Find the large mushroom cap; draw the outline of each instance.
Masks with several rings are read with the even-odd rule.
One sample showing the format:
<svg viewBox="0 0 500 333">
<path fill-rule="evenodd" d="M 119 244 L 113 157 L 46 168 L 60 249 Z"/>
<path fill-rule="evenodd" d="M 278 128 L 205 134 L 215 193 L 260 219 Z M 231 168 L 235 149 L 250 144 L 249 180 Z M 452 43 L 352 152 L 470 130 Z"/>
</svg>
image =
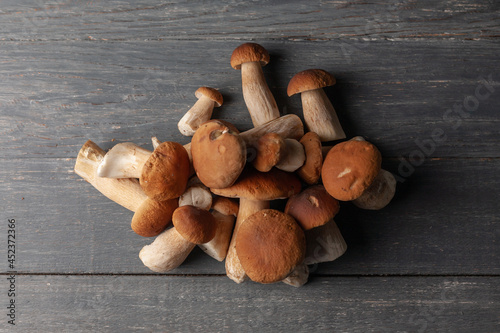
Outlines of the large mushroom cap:
<svg viewBox="0 0 500 333">
<path fill-rule="evenodd" d="M 300 192 L 301 188 L 300 180 L 292 173 L 285 172 L 275 168 L 272 169 L 268 172 L 260 172 L 251 167 L 247 167 L 241 174 L 237 181 L 232 186 L 222 189 L 211 188 L 212 192 L 217 195 L 233 198 L 243 198 L 251 200 L 270 200 L 287 198 Z"/>
<path fill-rule="evenodd" d="M 214 102 L 217 107 L 220 107 L 223 103 L 223 98 L 220 92 L 217 90 L 213 88 L 204 86 L 197 89 L 195 93 L 195 96 L 199 99 L 203 96 L 205 96 L 209 98 Z"/>
<path fill-rule="evenodd" d="M 287 203 L 284 212 L 294 218 L 301 226 L 305 231 L 325 224 L 331 220 L 339 211 L 339 202 L 331 196 L 328 193 L 322 185 L 315 185 L 304 190 L 300 193 L 291 197 Z"/>
<path fill-rule="evenodd" d="M 187 205 L 179 207 L 175 210 L 172 217 L 172 221 L 177 231 L 188 241 L 195 244 L 201 244 L 206 243 L 213 239 L 215 235 L 217 226 L 213 216 L 209 211 L 193 206 Z"/>
<path fill-rule="evenodd" d="M 321 69 L 309 69 L 304 71 L 297 73 L 290 81 L 287 88 L 287 93 L 289 97 L 295 94 L 300 93 L 306 91 L 318 89 L 334 85 L 336 81 L 335 77 L 331 74 Z"/>
<path fill-rule="evenodd" d="M 147 196 L 157 201 L 163 201 L 179 197 L 185 190 L 190 171 L 190 164 L 188 154 L 184 147 L 180 143 L 166 141 L 159 145 L 154 151 L 144 165 L 140 179 L 140 184 Z"/>
<path fill-rule="evenodd" d="M 212 188 L 224 188 L 232 185 L 236 180 L 244 168 L 246 161 L 246 147 L 242 138 L 229 127 L 217 120 L 211 120 L 201 125 L 193 136 L 191 143 L 191 151 L 193 159 L 193 166 L 198 177 L 205 186 Z"/>
<path fill-rule="evenodd" d="M 321 169 L 323 161 L 322 149 L 320 137 L 314 132 L 308 132 L 300 139 L 300 143 L 303 145 L 306 157 L 306 160 L 302 167 L 297 170 L 297 173 L 301 179 L 308 184 L 312 185 L 318 183 L 319 179 L 321 175 Z"/>
<path fill-rule="evenodd" d="M 298 225 L 292 217 L 276 210 L 269 209 L 265 209 L 250 215 L 240 227 L 236 237 L 236 252 L 243 268 L 252 281 L 263 283 L 271 283 L 283 280 L 295 267 L 303 261 L 305 256 L 306 244 L 304 232 Z"/>
<path fill-rule="evenodd" d="M 132 219 L 131 226 L 134 232 L 141 236 L 148 237 L 158 236 L 167 226 L 171 221 L 173 212 L 178 206 L 178 201 L 176 198 L 164 201 L 157 201 L 147 198 L 136 211 Z"/>
<path fill-rule="evenodd" d="M 239 46 L 233 51 L 230 62 L 231 66 L 235 69 L 240 69 L 242 63 L 249 62 L 260 62 L 261 66 L 264 66 L 268 64 L 270 60 L 270 57 L 266 49 L 260 45 L 255 43 L 246 43 Z"/>
<path fill-rule="evenodd" d="M 381 155 L 378 149 L 372 144 L 366 141 L 352 141 L 352 140 L 337 144 L 329 151 L 324 161 L 321 174 L 324 186 L 330 195 L 339 200 L 344 201 L 350 201 L 358 198 L 373 181 L 381 169 Z"/>
</svg>

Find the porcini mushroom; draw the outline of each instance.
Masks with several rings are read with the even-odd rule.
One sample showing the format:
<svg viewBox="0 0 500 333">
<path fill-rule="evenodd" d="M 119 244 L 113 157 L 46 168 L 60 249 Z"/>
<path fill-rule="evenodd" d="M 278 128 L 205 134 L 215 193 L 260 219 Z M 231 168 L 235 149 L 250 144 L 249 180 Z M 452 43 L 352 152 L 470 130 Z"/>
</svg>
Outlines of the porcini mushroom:
<svg viewBox="0 0 500 333">
<path fill-rule="evenodd" d="M 307 132 L 300 140 L 300 142 L 304 148 L 306 158 L 305 162 L 297 171 L 298 176 L 305 182 L 310 185 L 317 184 L 321 176 L 321 169 L 323 161 L 322 148 L 320 139 L 318 135 L 314 132 Z"/>
<path fill-rule="evenodd" d="M 367 209 L 380 209 L 386 206 L 394 196 L 396 183 L 394 177 L 389 172 L 381 172 L 381 162 L 382 158 L 380 153 L 374 145 L 366 141 L 357 139 L 340 143 L 336 145 L 330 150 L 325 158 L 322 169 L 322 178 L 324 186 L 330 195 L 339 200 L 344 201 L 350 201 L 357 200 L 357 204 L 361 207 Z"/>
<path fill-rule="evenodd" d="M 157 201 L 147 198 L 139 207 L 132 218 L 131 227 L 134 232 L 139 235 L 145 237 L 151 237 L 159 235 L 168 225 L 171 222 L 173 213 L 178 206 L 178 201 L 176 198 L 163 201 Z"/>
<path fill-rule="evenodd" d="M 229 127 L 217 120 L 211 120 L 201 125 L 193 137 L 191 143 L 191 152 L 193 159 L 193 166 L 198 177 L 205 186 L 212 188 L 223 188 L 232 185 L 236 180 L 244 168 L 246 161 L 246 147 L 242 138 Z"/>
<path fill-rule="evenodd" d="M 269 62 L 270 58 L 268 53 L 265 48 L 258 44 L 254 43 L 246 43 L 239 46 L 233 51 L 230 62 L 233 69 L 241 69 L 243 96 L 254 126 L 255 127 L 279 117 L 279 110 L 265 79 L 262 69 Z"/>
<path fill-rule="evenodd" d="M 98 176 L 97 171 L 100 164 L 105 156 L 105 152 L 97 145 L 93 141 L 88 140 L 79 151 L 74 168 L 75 173 L 88 182 L 102 194 L 120 205 L 130 210 L 135 212 L 144 201 L 148 198 L 142 189 L 139 183 L 136 179 L 124 179 L 102 178 Z"/>
<path fill-rule="evenodd" d="M 141 186 L 147 196 L 157 201 L 163 201 L 178 197 L 184 192 L 189 175 L 190 166 L 188 154 L 184 147 L 178 143 L 174 142 L 163 142 L 152 152 L 142 148 L 132 143 L 121 143 L 114 146 L 103 158 L 97 170 L 97 176 L 111 178 L 138 178 Z"/>
<path fill-rule="evenodd" d="M 237 235 L 235 248 L 239 259 L 243 268 L 252 281 L 263 283 L 272 283 L 281 281 L 287 277 L 297 266 L 303 262 L 305 256 L 306 244 L 305 236 L 303 231 L 291 216 L 273 209 L 265 209 L 250 215 L 240 227 Z"/>
<path fill-rule="evenodd" d="M 187 113 L 182 117 L 178 123 L 178 128 L 181 133 L 186 136 L 193 136 L 196 131 L 202 123 L 210 120 L 214 107 L 220 107 L 223 103 L 223 98 L 219 91 L 213 88 L 207 87 L 201 87 L 195 91 L 195 96 L 199 99 Z"/>
<path fill-rule="evenodd" d="M 325 87 L 333 85 L 337 82 L 332 74 L 320 69 L 310 69 L 298 73 L 291 79 L 288 85 L 287 92 L 289 97 L 297 93 L 301 93 L 304 120 L 309 130 L 317 133 L 322 141 L 329 141 L 343 139 L 346 137 L 334 108 L 323 89 Z"/>
<path fill-rule="evenodd" d="M 305 160 L 304 146 L 296 140 L 287 138 L 284 139 L 276 133 L 267 133 L 258 140 L 257 144 L 255 157 L 252 163 L 256 169 L 262 172 L 267 172 L 273 167 L 289 172 L 293 172 L 302 166 Z"/>
<path fill-rule="evenodd" d="M 231 241 L 226 258 L 226 272 L 229 278 L 238 283 L 245 281 L 247 277 L 239 261 L 235 248 L 235 238 L 240 227 L 248 216 L 260 210 L 269 208 L 269 202 L 270 200 L 287 198 L 295 194 L 300 192 L 301 186 L 299 179 L 294 174 L 285 172 L 274 168 L 267 172 L 263 173 L 258 171 L 251 167 L 246 167 L 236 182 L 230 187 L 222 189 L 210 189 L 214 194 L 226 197 L 235 198 L 240 198 L 240 204 L 236 222 Z"/>
<path fill-rule="evenodd" d="M 197 244 L 207 243 L 215 236 L 216 226 L 213 216 L 208 211 L 192 206 L 183 206 L 176 209 L 173 214 L 172 219 L 174 226 L 166 230 L 159 235 L 152 244 L 144 246 L 139 254 L 141 261 L 150 269 L 156 272 L 166 272 L 176 268 L 182 263 Z"/>
<path fill-rule="evenodd" d="M 304 263 L 309 265 L 334 260 L 341 256 L 346 251 L 347 246 L 342 236 L 333 219 L 339 210 L 339 202 L 328 194 L 323 185 L 316 185 L 307 188 L 300 193 L 291 197 L 287 203 L 284 212 L 293 217 L 305 231 L 307 247 L 305 259 Z"/>
</svg>

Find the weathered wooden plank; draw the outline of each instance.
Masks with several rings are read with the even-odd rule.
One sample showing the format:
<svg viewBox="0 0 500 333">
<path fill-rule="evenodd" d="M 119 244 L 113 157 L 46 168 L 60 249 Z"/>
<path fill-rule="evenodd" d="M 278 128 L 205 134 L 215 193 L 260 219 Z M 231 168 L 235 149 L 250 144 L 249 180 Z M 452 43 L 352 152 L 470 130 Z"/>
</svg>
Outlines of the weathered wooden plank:
<svg viewBox="0 0 500 333">
<path fill-rule="evenodd" d="M 389 206 L 378 212 L 362 211 L 347 203 L 343 204 L 336 220 L 348 244 L 347 253 L 337 261 L 313 267 L 314 273 L 334 275 L 341 274 L 500 274 L 499 245 L 500 230 L 497 200 L 500 196 L 499 159 L 457 159 L 445 160 L 435 159 L 418 166 L 411 175 L 404 174 L 406 180 L 398 185 L 397 196 Z M 14 217 L 17 222 L 17 269 L 23 272 L 56 273 L 151 273 L 138 259 L 138 251 L 152 240 L 135 235 L 130 228 L 131 212 L 111 202 L 72 172 L 74 159 L 26 159 L 0 160 L 0 189 L 1 221 Z M 224 265 L 207 256 L 200 251 L 195 251 L 184 265 L 171 273 L 176 274 L 225 274 Z M 386 160 L 384 168 L 398 174 L 400 161 Z M 2 271 L 7 271 L 6 263 L 0 263 Z M 6 237 L 7 227 L 0 231 Z"/>
<path fill-rule="evenodd" d="M 142 145 L 149 145 L 150 137 L 156 134 L 161 140 L 189 141 L 178 132 L 176 123 L 195 101 L 194 92 L 201 84 L 220 88 L 226 104 L 213 115 L 233 122 L 242 129 L 248 129 L 251 123 L 241 93 L 240 73 L 229 66 L 229 56 L 238 42 L 215 41 L 83 42 L 0 42 L 0 62 L 4 63 L 0 76 L 0 145 L 3 158 L 52 157 L 73 158 L 86 139 L 104 143 L 103 148 L 112 147 L 113 141 L 132 141 Z M 493 42 L 442 41 L 438 42 L 402 42 L 376 41 L 367 43 L 365 48 L 354 50 L 348 63 L 334 40 L 322 43 L 270 41 L 263 43 L 271 53 L 272 61 L 264 70 L 282 112 L 301 114 L 300 96 L 286 97 L 286 87 L 290 78 L 297 72 L 306 68 L 323 67 L 337 76 L 337 85 L 327 90 L 348 135 L 364 135 L 377 144 L 386 156 L 407 156 L 418 147 L 418 141 L 430 139 L 436 129 L 446 137 L 429 156 L 434 157 L 498 157 L 500 152 L 498 139 L 500 91 L 498 65 L 500 44 Z"/>
<path fill-rule="evenodd" d="M 317 278 L 298 290 L 285 284 L 261 285 L 253 283 L 238 285 L 223 277 L 98 276 L 41 276 L 16 276 L 16 327 L 17 331 L 56 332 L 62 331 L 81 332 L 97 331 L 102 332 L 156 331 L 179 332 L 279 332 L 287 331 L 306 332 L 486 332 L 495 332 L 499 324 L 499 277 L 371 277 L 357 278 L 351 277 Z M 0 326 L 7 330 L 6 317 Z"/>
<path fill-rule="evenodd" d="M 363 1 L 263 1 L 255 2 L 226 1 L 222 3 L 216 1 L 194 2 L 185 1 L 153 2 L 147 0 L 133 1 L 85 1 L 55 0 L 48 2 L 37 0 L 9 1 L 2 1 L 0 20 L 4 32 L 1 38 L 19 40 L 79 40 L 87 38 L 111 40 L 169 40 L 189 39 L 212 40 L 243 39 L 328 40 L 346 37 L 350 39 L 345 46 L 368 39 L 443 39 L 450 38 L 463 40 L 495 38 L 500 35 L 498 23 L 500 8 L 496 2 L 487 0 L 435 1 L 430 0 L 376 1 L 367 2 Z"/>
</svg>

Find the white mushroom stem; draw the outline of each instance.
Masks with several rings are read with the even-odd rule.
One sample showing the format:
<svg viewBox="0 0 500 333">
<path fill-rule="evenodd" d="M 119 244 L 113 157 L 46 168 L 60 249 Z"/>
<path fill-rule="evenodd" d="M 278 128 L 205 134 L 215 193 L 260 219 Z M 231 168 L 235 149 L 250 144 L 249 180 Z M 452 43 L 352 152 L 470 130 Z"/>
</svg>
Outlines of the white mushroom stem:
<svg viewBox="0 0 500 333">
<path fill-rule="evenodd" d="M 279 162 L 275 167 L 284 171 L 293 172 L 300 168 L 304 163 L 306 159 L 305 151 L 303 146 L 298 140 L 286 138 L 284 139 L 286 147 L 285 152 Z"/>
<path fill-rule="evenodd" d="M 209 210 L 212 205 L 212 195 L 210 191 L 206 187 L 202 185 L 196 185 L 188 187 L 184 193 L 179 197 L 179 207 L 182 206 L 189 205 L 197 207 L 205 210 Z"/>
<path fill-rule="evenodd" d="M 264 201 L 252 200 L 241 198 L 237 218 L 232 237 L 227 254 L 225 264 L 227 276 L 237 283 L 241 283 L 248 279 L 248 278 L 241 264 L 237 255 L 235 245 L 236 236 L 239 228 L 247 217 L 258 211 L 269 208 L 269 201 Z"/>
<path fill-rule="evenodd" d="M 341 256 L 347 250 L 347 245 L 338 228 L 333 219 L 322 226 L 305 231 L 306 241 L 306 254 L 304 263 L 308 265 L 316 264 L 318 263 L 332 261 Z"/>
<path fill-rule="evenodd" d="M 293 114 L 289 114 L 278 118 L 266 123 L 243 132 L 240 135 L 246 143 L 247 147 L 254 146 L 256 142 L 259 138 L 268 133 L 274 133 L 278 134 L 283 138 L 289 138 L 299 140 L 304 134 L 304 129 L 303 124 L 299 117 Z"/>
<path fill-rule="evenodd" d="M 199 127 L 203 123 L 210 120 L 215 104 L 215 102 L 210 98 L 202 95 L 189 111 L 188 110 L 178 123 L 178 128 L 181 133 L 186 136 L 193 136 L 195 132 Z"/>
<path fill-rule="evenodd" d="M 88 182 L 104 195 L 113 201 L 130 210 L 135 212 L 139 207 L 147 198 L 139 183 L 136 179 L 122 179 L 102 178 L 97 176 L 97 170 L 99 165 L 105 156 L 105 152 L 93 142 L 88 140 L 82 147 L 79 152 L 76 161 L 74 169 L 76 173 Z"/>
<path fill-rule="evenodd" d="M 216 230 L 215 236 L 212 240 L 207 243 L 198 245 L 202 250 L 210 256 L 219 261 L 223 261 L 226 257 L 235 221 L 234 215 L 225 215 L 217 211 L 213 211 L 212 214 L 214 217 L 217 225 Z"/>
<path fill-rule="evenodd" d="M 299 287 L 307 283 L 309 275 L 309 271 L 308 266 L 304 263 L 302 263 L 294 268 L 294 270 L 283 280 L 281 281 L 284 283 L 295 287 Z"/>
<path fill-rule="evenodd" d="M 156 149 L 162 142 L 157 139 L 159 138 L 155 137 L 153 137 L 151 138 L 152 142 L 153 149 Z"/>
<path fill-rule="evenodd" d="M 319 135 L 321 141 L 329 141 L 347 138 L 341 126 L 337 115 L 334 108 L 323 89 L 316 89 L 314 90 L 305 91 L 301 93 L 301 97 L 303 109 L 304 120 L 309 130 L 315 132 Z"/>
<path fill-rule="evenodd" d="M 260 62 L 246 62 L 241 64 L 242 88 L 243 96 L 254 126 L 255 127 L 270 121 L 280 116 L 278 107 L 265 79 Z"/>
<path fill-rule="evenodd" d="M 383 169 L 381 169 L 379 173 L 374 180 L 370 186 L 363 192 L 361 196 L 356 199 L 352 201 L 356 206 L 363 209 L 374 210 L 378 210 L 384 208 L 391 201 L 395 194 L 396 186 L 397 181 L 392 173 Z"/>
<path fill-rule="evenodd" d="M 190 253 L 194 248 L 195 244 L 188 241 L 182 237 L 176 229 L 173 227 L 164 231 L 150 244 L 143 247 L 139 254 L 139 257 L 145 266 L 155 272 L 162 273 L 167 272 L 176 268 L 182 264 Z"/>
<path fill-rule="evenodd" d="M 152 154 L 152 152 L 128 141 L 124 143 L 118 143 L 107 152 L 98 168 L 97 173 L 99 177 L 116 178 L 140 178 L 143 166 Z"/>
</svg>

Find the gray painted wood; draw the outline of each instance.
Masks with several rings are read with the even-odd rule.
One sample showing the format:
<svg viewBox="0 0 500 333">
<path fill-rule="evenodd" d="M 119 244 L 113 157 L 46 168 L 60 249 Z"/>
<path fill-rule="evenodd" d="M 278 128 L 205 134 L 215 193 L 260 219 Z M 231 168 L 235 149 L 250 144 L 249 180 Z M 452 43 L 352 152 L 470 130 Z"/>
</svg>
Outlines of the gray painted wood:
<svg viewBox="0 0 500 333">
<path fill-rule="evenodd" d="M 135 1 L 5 0 L 0 9 L 0 218 L 17 220 L 17 244 L 18 332 L 100 331 L 214 331 L 463 332 L 493 332 L 500 326 L 498 284 L 499 268 L 499 127 L 500 81 L 499 62 L 500 5 L 491 0 L 430 1 L 275 1 L 241 2 Z M 364 135 L 382 150 L 385 168 L 402 177 L 395 200 L 381 212 L 362 211 L 345 203 L 336 219 L 349 247 L 346 255 L 334 262 L 313 267 L 310 282 L 300 290 L 280 284 L 265 286 L 249 283 L 237 285 L 224 276 L 224 266 L 196 250 L 178 270 L 168 275 L 151 274 L 136 257 L 140 248 L 151 241 L 135 235 L 129 228 L 131 213 L 106 199 L 72 172 L 76 154 L 87 138 L 107 149 L 118 142 L 132 141 L 148 148 L 152 134 L 163 140 L 189 141 L 177 132 L 176 122 L 195 101 L 194 92 L 201 84 L 220 88 L 226 103 L 214 116 L 232 121 L 242 130 L 252 126 L 241 95 L 239 72 L 229 68 L 229 55 L 238 44 L 249 40 L 261 43 L 271 52 L 272 62 L 263 70 L 282 112 L 301 114 L 299 97 L 286 97 L 287 82 L 296 72 L 308 68 L 323 68 L 335 74 L 338 84 L 327 91 L 349 136 Z M 481 77 L 490 78 L 492 95 L 481 99 L 475 111 L 449 114 L 447 110 L 468 101 L 481 91 Z M 422 142 L 428 142 L 434 132 L 447 137 L 419 159 Z M 412 170 L 404 169 L 401 159 L 423 164 Z M 8 277 L 6 260 L 0 263 L 1 278 Z M 5 321 L 0 321 L 0 331 L 12 331 Z M 6 226 L 0 232 L 6 238 Z"/>
<path fill-rule="evenodd" d="M 160 279 L 153 276 L 43 276 L 18 276 L 18 331 L 57 332 L 159 332 L 280 332 L 292 330 L 299 332 L 494 332 L 498 327 L 499 302 L 498 277 L 437 277 L 421 278 L 411 277 L 317 278 L 310 284 L 298 289 L 283 284 L 265 285 L 250 283 L 239 285 L 224 277 L 164 277 Z"/>
<path fill-rule="evenodd" d="M 348 252 L 336 262 L 318 265 L 316 274 L 432 274 L 500 274 L 499 241 L 499 217 L 496 202 L 499 196 L 500 182 L 497 171 L 500 167 L 500 159 L 440 159 L 428 161 L 415 169 L 414 173 L 398 186 L 397 194 L 391 205 L 378 212 L 364 211 L 344 202 L 336 219 L 348 245 Z M 130 228 L 132 213 L 105 198 L 91 186 L 72 172 L 74 159 L 31 159 L 2 160 L 3 166 L 0 179 L 12 178 L 0 188 L 2 206 L 7 208 L 2 214 L 2 219 L 15 218 L 19 222 L 18 270 L 24 272 L 53 273 L 150 273 L 139 260 L 138 251 L 153 240 L 135 235 Z M 225 274 L 224 265 L 197 250 L 183 266 L 171 273 L 176 274 Z M 397 174 L 401 162 L 387 159 L 383 167 Z M 276 207 L 282 206 L 283 202 L 277 202 Z"/>
</svg>

